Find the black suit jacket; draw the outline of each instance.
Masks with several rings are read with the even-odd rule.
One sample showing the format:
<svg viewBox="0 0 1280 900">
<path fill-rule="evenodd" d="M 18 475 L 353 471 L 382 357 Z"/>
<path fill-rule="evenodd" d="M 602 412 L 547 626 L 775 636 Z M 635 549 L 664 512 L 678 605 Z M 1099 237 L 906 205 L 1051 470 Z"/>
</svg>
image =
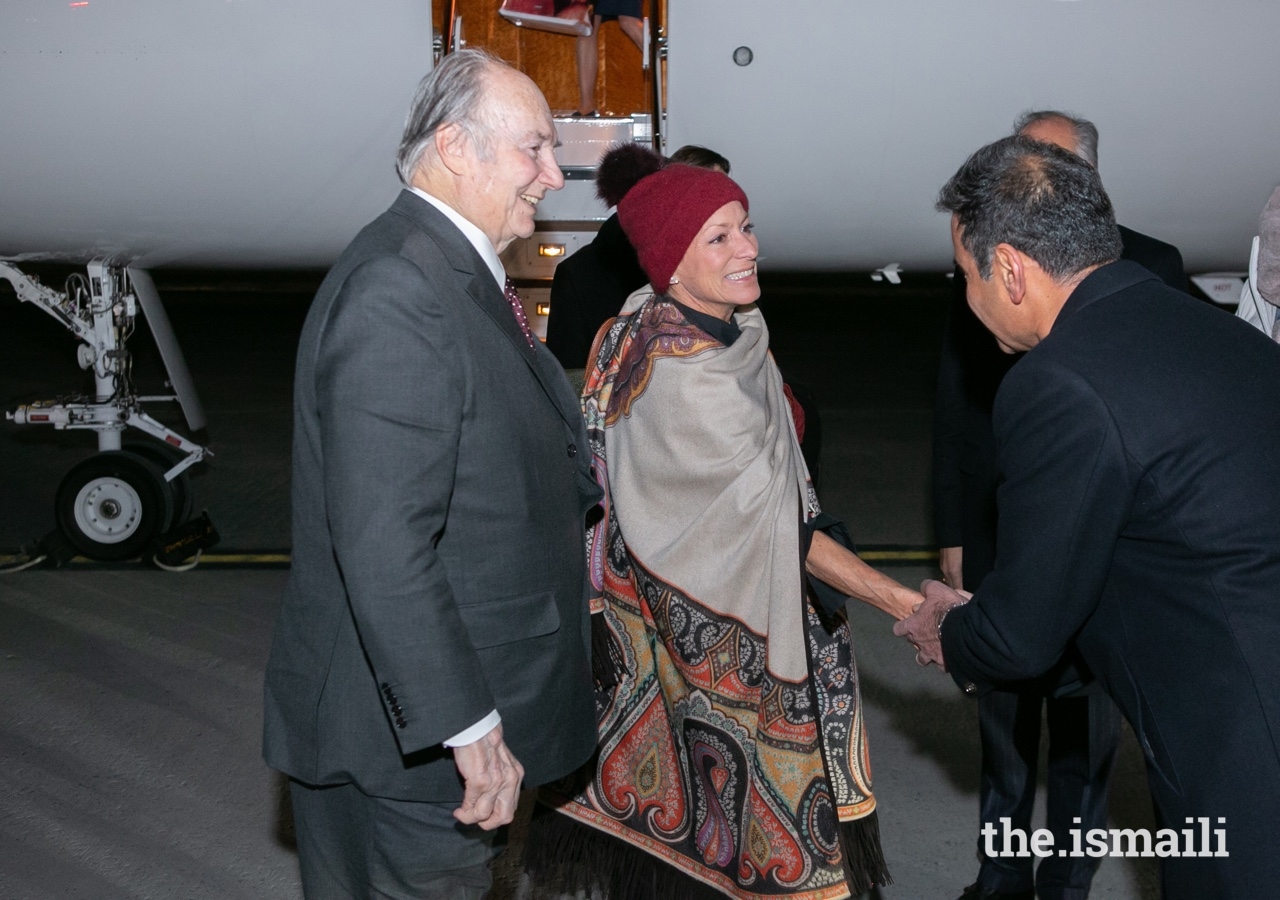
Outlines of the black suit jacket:
<svg viewBox="0 0 1280 900">
<path fill-rule="evenodd" d="M 1122 243 L 1122 259 L 1130 260 L 1143 266 L 1171 287 L 1185 293 L 1189 293 L 1189 284 L 1180 251 L 1173 245 L 1133 230 L 1122 225 L 1118 225 Z"/>
<path fill-rule="evenodd" d="M 568 773 L 591 755 L 595 742 L 590 670 L 583 517 L 601 494 L 588 470 L 589 453 L 577 400 L 560 367 L 539 343 L 529 347 L 488 267 L 457 227 L 427 202 L 406 191 L 347 248 L 316 294 L 300 339 L 294 393 L 292 567 L 265 677 L 265 756 L 270 765 L 309 784 L 353 782 L 372 795 L 413 800 L 460 799 L 461 782 L 442 742 L 498 709 L 507 741 L 534 785 Z"/>
<path fill-rule="evenodd" d="M 600 326 L 617 315 L 627 297 L 649 281 L 641 268 L 635 251 L 626 238 L 615 213 L 602 225 L 594 240 L 556 266 L 551 292 L 546 345 L 565 369 L 587 368 L 591 345 Z"/>
<path fill-rule="evenodd" d="M 1274 829 L 1280 821 L 1280 541 L 1280 348 L 1255 329 L 1167 287 L 1141 266 L 1122 260 L 1088 275 L 1067 301 L 1048 336 L 1014 365 L 1001 384 L 993 413 L 1000 471 L 998 560 L 972 601 L 947 615 L 941 631 L 945 662 L 958 683 L 983 687 L 1044 672 L 1073 644 L 1128 718 L 1147 756 L 1152 793 L 1162 822 L 1181 829 L 1185 817 L 1226 817 L 1229 857 L 1168 862 L 1166 897 L 1223 899 L 1271 896 L 1280 880 L 1280 856 L 1274 853 Z"/>
<path fill-rule="evenodd" d="M 990 413 L 1001 381 L 1018 357 L 1001 352 L 995 340 L 967 306 L 964 275 L 957 266 L 953 282 L 953 299 L 940 359 L 933 429 L 933 465 L 935 538 L 939 547 L 963 547 L 963 582 L 969 591 L 976 589 L 994 565 L 996 554 L 996 491 L 999 479 Z M 1137 262 L 1160 277 L 1168 286 L 1184 292 L 1189 288 L 1180 252 L 1172 245 L 1120 225 L 1123 258 Z"/>
</svg>

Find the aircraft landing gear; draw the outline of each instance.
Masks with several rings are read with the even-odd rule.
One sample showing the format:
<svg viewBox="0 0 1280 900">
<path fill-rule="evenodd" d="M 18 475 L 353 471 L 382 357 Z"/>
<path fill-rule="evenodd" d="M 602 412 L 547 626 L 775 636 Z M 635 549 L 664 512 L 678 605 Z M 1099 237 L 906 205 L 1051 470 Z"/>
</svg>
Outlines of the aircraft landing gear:
<svg viewBox="0 0 1280 900">
<path fill-rule="evenodd" d="M 92 559 L 114 561 L 135 558 L 173 524 L 174 496 L 164 479 L 162 470 L 140 455 L 124 451 L 108 451 L 85 460 L 70 470 L 59 487 L 55 507 L 57 524 L 69 543 L 81 554 Z"/>
<path fill-rule="evenodd" d="M 194 490 L 188 470 L 184 469 L 170 480 L 162 482 L 166 491 L 171 495 L 173 514 L 170 526 L 180 524 L 189 520 L 194 511 L 195 502 Z M 161 473 L 166 473 L 184 459 L 184 453 L 170 449 L 170 445 L 153 442 L 147 443 L 126 441 L 122 450 L 142 457 L 157 467 Z"/>
<path fill-rule="evenodd" d="M 0 277 L 11 282 L 20 301 L 29 302 L 53 316 L 80 340 L 76 356 L 82 368 L 92 371 L 96 393 L 25 404 L 5 414 L 15 424 L 46 424 L 60 430 L 88 430 L 96 433 L 99 453 L 73 467 L 60 484 L 55 503 L 55 518 L 65 544 L 88 558 L 106 561 L 130 559 L 145 553 L 162 567 L 172 567 L 218 540 L 207 514 L 192 518 L 194 504 L 189 467 L 213 455 L 207 447 L 193 442 L 144 412 L 143 402 L 178 400 L 193 432 L 204 428 L 204 414 L 187 368 L 149 273 L 96 260 L 89 264 L 87 275 L 72 274 L 64 292 L 49 289 L 8 262 L 0 260 Z M 125 346 L 139 313 L 145 315 L 166 369 L 174 396 L 139 396 L 133 387 L 131 358 Z M 121 436 L 127 430 L 142 440 L 125 444 Z M 57 559 L 62 551 L 45 553 Z"/>
</svg>

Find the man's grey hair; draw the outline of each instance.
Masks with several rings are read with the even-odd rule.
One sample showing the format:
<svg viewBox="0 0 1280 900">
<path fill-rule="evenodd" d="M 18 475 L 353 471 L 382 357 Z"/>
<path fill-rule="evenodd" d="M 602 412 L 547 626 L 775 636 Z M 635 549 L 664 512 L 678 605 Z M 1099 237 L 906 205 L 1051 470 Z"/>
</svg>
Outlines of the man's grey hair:
<svg viewBox="0 0 1280 900">
<path fill-rule="evenodd" d="M 1022 113 L 1014 123 L 1013 134 L 1021 134 L 1026 128 L 1044 121 L 1060 120 L 1069 124 L 1073 129 L 1076 145 L 1076 154 L 1096 170 L 1098 166 L 1098 129 L 1091 121 L 1057 110 L 1030 110 Z"/>
<path fill-rule="evenodd" d="M 464 49 L 449 54 L 420 82 L 410 107 L 396 159 L 396 168 L 403 183 L 408 184 L 424 155 L 435 154 L 434 137 L 439 129 L 448 125 L 457 126 L 465 133 L 482 159 L 490 159 L 495 123 L 485 101 L 489 78 L 495 68 L 511 68 L 504 61 L 482 50 Z"/>
</svg>

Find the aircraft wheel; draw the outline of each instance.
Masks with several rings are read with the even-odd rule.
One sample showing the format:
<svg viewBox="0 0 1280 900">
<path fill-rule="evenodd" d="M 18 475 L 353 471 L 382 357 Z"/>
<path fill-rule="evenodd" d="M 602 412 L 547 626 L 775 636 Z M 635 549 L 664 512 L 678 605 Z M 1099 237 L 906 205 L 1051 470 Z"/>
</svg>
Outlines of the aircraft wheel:
<svg viewBox="0 0 1280 900">
<path fill-rule="evenodd" d="M 166 489 L 172 496 L 173 517 L 171 521 L 164 526 L 164 531 L 187 521 L 194 510 L 194 491 L 189 474 L 191 469 L 185 470 L 175 478 L 167 483 L 163 481 L 163 474 L 184 458 L 185 454 L 166 445 L 155 441 L 126 443 L 125 451 L 136 454 L 153 463 L 160 469 L 162 481 Z"/>
<path fill-rule="evenodd" d="M 129 451 L 110 451 L 101 453 L 74 466 L 60 484 L 56 500 L 56 517 L 58 525 L 70 544 L 83 555 L 96 560 L 113 561 L 136 557 L 157 536 L 169 527 L 173 513 L 173 498 L 164 481 L 162 471 L 148 459 Z"/>
</svg>

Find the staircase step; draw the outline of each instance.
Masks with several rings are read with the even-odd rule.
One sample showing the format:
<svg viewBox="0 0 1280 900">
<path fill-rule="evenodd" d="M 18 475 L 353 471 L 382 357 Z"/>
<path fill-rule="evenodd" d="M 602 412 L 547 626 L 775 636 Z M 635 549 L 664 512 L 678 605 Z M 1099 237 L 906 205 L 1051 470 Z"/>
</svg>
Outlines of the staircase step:
<svg viewBox="0 0 1280 900">
<path fill-rule="evenodd" d="M 652 140 L 652 120 L 649 114 L 643 113 L 622 117 L 595 117 L 573 116 L 556 117 L 555 122 L 560 145 L 556 152 L 557 159 L 562 169 L 594 169 L 603 155 L 615 144 L 633 142 L 645 143 Z"/>
</svg>

